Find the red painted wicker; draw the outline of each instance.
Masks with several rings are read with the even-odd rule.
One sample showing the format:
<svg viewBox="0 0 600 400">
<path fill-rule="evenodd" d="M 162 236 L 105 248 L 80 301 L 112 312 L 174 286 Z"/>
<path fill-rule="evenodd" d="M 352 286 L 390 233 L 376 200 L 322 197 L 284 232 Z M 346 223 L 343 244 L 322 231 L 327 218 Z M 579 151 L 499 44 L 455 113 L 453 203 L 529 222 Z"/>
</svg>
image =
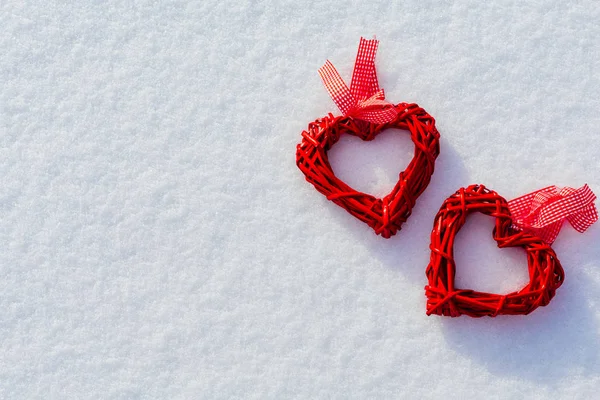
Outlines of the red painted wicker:
<svg viewBox="0 0 600 400">
<path fill-rule="evenodd" d="M 504 314 L 528 314 L 538 307 L 547 305 L 563 282 L 564 276 L 563 269 L 553 249 L 540 238 L 514 228 L 507 200 L 482 185 L 473 185 L 459 190 L 445 201 L 435 218 L 431 239 L 431 259 L 426 271 L 428 282 L 426 289 L 428 315 L 435 314 L 456 317 L 464 314 L 472 317 L 493 316 Z M 473 212 L 479 212 L 496 218 L 493 236 L 500 248 L 511 247 L 521 247 L 526 251 L 530 282 L 521 290 L 503 295 L 479 292 L 472 290 L 456 288 L 454 284 L 456 269 L 453 253 L 453 247 L 456 234 L 464 224 L 467 216 Z"/>
<path fill-rule="evenodd" d="M 309 124 L 308 129 L 302 133 L 302 142 L 297 146 L 296 163 L 311 184 L 329 199 L 374 229 L 376 233 L 387 239 L 397 232 L 410 215 L 417 198 L 426 188 L 434 171 L 434 163 L 439 153 L 439 134 L 435 126 L 435 119 L 416 104 L 401 103 L 394 106 L 398 114 L 392 121 L 382 124 L 377 124 L 347 116 L 335 117 L 331 114 Z M 339 139 L 342 134 L 348 134 L 356 136 L 363 140 L 372 140 L 381 132 L 388 128 L 397 128 L 409 131 L 415 146 L 414 157 L 405 170 L 400 174 L 398 183 L 387 196 L 380 198 L 355 190 L 336 177 L 328 161 L 327 152 Z"/>
</svg>

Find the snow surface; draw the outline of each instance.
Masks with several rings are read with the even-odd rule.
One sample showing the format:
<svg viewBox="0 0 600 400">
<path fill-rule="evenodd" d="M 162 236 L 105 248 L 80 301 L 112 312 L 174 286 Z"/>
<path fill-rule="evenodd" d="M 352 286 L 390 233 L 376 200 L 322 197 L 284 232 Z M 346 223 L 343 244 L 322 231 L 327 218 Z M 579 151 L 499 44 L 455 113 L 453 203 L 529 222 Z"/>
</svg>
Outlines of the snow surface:
<svg viewBox="0 0 600 400">
<path fill-rule="evenodd" d="M 600 229 L 597 225 L 581 236 L 566 226 L 554 246 L 566 269 L 566 281 L 551 304 L 528 316 L 474 319 L 426 317 L 424 289 L 431 221 L 444 198 L 463 185 L 483 183 L 510 199 L 550 184 L 577 186 L 587 183 L 600 193 L 600 9 L 596 1 L 353 1 L 78 1 L 68 6 L 49 1 L 0 1 L 0 344 L 0 399 L 327 399 L 332 398 L 595 399 L 600 383 Z M 316 70 L 329 58 L 346 78 L 350 76 L 359 38 L 376 36 L 381 41 L 377 61 L 380 82 L 390 101 L 418 102 L 437 119 L 443 149 L 432 181 L 401 233 L 386 241 L 316 192 L 295 166 L 295 147 L 309 121 L 337 110 L 322 86 Z M 518 250 L 498 250 L 491 238 L 492 219 L 473 215 L 457 242 L 458 283 L 497 292 L 519 288 L 527 279 L 524 255 Z M 410 156 L 412 145 L 402 132 L 387 132 L 370 144 L 346 137 L 330 152 L 334 169 L 358 188 L 385 194 Z"/>
</svg>

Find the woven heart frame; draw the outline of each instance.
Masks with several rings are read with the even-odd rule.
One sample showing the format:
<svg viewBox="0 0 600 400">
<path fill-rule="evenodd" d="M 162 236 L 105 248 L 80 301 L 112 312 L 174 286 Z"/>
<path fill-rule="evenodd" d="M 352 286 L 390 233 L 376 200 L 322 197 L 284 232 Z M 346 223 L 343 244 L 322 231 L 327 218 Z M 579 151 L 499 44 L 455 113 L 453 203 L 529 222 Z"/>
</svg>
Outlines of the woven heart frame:
<svg viewBox="0 0 600 400">
<path fill-rule="evenodd" d="M 528 314 L 537 308 L 548 304 L 564 280 L 564 271 L 553 249 L 538 237 L 513 228 L 513 224 L 507 201 L 495 192 L 482 185 L 473 185 L 461 189 L 446 199 L 435 218 L 431 239 L 431 259 L 426 271 L 428 282 L 426 289 L 428 315 L 435 314 L 454 317 L 464 314 L 473 317 Z M 519 291 L 501 295 L 454 288 L 456 266 L 453 255 L 453 247 L 456 235 L 464 224 L 467 216 L 474 212 L 478 212 L 495 217 L 495 227 L 492 235 L 500 248 L 511 247 L 521 247 L 526 251 L 530 282 Z"/>
<path fill-rule="evenodd" d="M 383 124 L 377 124 L 347 116 L 335 117 L 331 114 L 309 124 L 308 129 L 302 132 L 302 142 L 297 145 L 296 164 L 316 190 L 360 220 L 364 222 L 374 229 L 375 233 L 385 238 L 389 238 L 397 232 L 410 215 L 418 197 L 427 188 L 434 170 L 434 164 L 439 152 L 439 133 L 436 128 L 434 118 L 416 104 L 399 103 L 395 105 L 398 115 L 394 120 Z M 349 186 L 337 177 L 332 169 L 327 156 L 327 151 L 338 141 L 342 134 L 349 134 L 366 141 L 373 140 L 379 133 L 390 128 L 408 130 L 415 147 L 414 157 L 404 171 L 400 173 L 398 182 L 389 194 L 382 198 L 358 191 Z"/>
</svg>

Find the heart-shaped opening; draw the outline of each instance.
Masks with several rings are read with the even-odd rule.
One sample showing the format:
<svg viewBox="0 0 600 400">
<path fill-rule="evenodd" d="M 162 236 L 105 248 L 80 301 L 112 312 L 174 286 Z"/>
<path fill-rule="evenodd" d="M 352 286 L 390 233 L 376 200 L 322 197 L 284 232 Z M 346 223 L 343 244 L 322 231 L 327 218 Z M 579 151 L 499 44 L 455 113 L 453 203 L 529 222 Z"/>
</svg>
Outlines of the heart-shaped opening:
<svg viewBox="0 0 600 400">
<path fill-rule="evenodd" d="M 414 144 L 410 137 L 410 132 L 399 129 L 390 128 L 379 133 L 375 139 L 370 141 L 364 141 L 357 137 L 344 134 L 328 153 L 329 161 L 336 176 L 358 191 L 372 194 L 377 197 L 382 197 L 388 194 L 397 183 L 399 175 L 407 166 L 414 155 Z"/>
<path fill-rule="evenodd" d="M 467 217 L 465 224 L 457 234 L 454 245 L 454 260 L 459 267 L 456 272 L 455 282 L 457 287 L 466 288 L 489 293 L 507 293 L 519 290 L 529 282 L 527 266 L 526 252 L 521 248 L 512 247 L 500 249 L 492 236 L 495 223 L 495 218 L 483 214 L 475 213 Z"/>
</svg>

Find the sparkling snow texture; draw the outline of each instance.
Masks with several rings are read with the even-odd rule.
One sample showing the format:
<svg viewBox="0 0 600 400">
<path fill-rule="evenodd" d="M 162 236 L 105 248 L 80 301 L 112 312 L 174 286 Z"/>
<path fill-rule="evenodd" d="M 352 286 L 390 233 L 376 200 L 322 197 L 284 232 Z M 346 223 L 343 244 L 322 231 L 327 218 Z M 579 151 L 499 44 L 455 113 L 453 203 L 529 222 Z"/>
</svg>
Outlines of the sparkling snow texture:
<svg viewBox="0 0 600 400">
<path fill-rule="evenodd" d="M 509 199 L 551 184 L 577 186 L 587 183 L 600 194 L 600 8 L 595 1 L 333 1 L 85 1 L 66 2 L 7 0 L 0 3 L 0 392 L 1 399 L 436 399 L 588 399 L 596 397 L 600 382 L 600 230 L 596 225 L 582 236 L 566 226 L 554 246 L 566 270 L 566 281 L 551 304 L 528 316 L 475 319 L 425 316 L 425 271 L 432 220 L 443 200 L 461 186 L 481 182 Z M 349 80 L 360 35 L 380 39 L 377 66 L 381 84 L 391 102 L 417 102 L 436 118 L 442 137 L 442 150 L 433 179 L 401 233 L 386 241 L 315 191 L 295 166 L 295 147 L 309 121 L 337 110 L 322 85 L 316 70 L 329 58 Z M 457 243 L 458 283 L 482 290 L 514 291 L 527 281 L 525 258 L 520 250 L 498 250 L 491 238 L 492 219 L 478 215 L 470 218 Z M 334 170 L 357 188 L 379 194 L 387 192 L 411 157 L 412 145 L 404 131 L 387 131 L 370 144 L 345 136 L 330 153 Z"/>
</svg>

